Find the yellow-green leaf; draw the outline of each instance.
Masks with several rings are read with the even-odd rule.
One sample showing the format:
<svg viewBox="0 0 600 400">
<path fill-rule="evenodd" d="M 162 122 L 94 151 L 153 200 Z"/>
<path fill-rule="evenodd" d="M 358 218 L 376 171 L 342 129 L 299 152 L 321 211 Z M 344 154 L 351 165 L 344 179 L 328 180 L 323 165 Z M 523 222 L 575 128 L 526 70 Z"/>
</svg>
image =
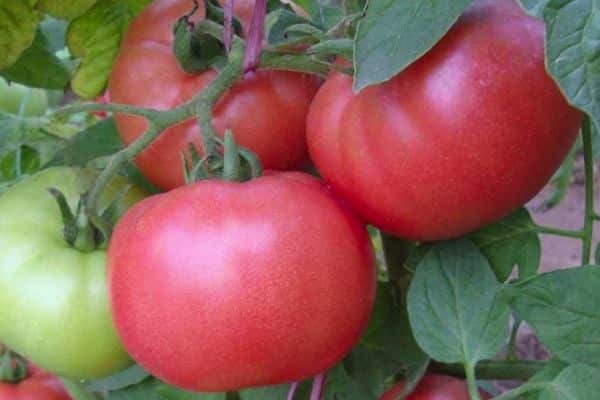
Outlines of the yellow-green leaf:
<svg viewBox="0 0 600 400">
<path fill-rule="evenodd" d="M 85 99 L 91 99 L 100 94 L 106 85 L 113 63 L 117 55 L 122 38 L 131 21 L 151 0 L 104 0 L 97 3 L 83 15 L 75 19 L 70 23 L 67 33 L 67 43 L 72 55 L 82 59 L 80 64 L 71 83 L 72 88 L 77 94 Z"/>
<path fill-rule="evenodd" d="M 24 50 L 30 46 L 35 36 L 37 26 L 39 19 L 38 15 L 32 8 L 31 1 L 14 0 L 8 1 L 0 1 L 0 69 L 6 68 L 14 63 L 20 56 Z"/>
<path fill-rule="evenodd" d="M 70 20 L 82 15 L 95 4 L 99 0 L 39 0 L 37 8 L 40 10 L 57 18 Z"/>
</svg>

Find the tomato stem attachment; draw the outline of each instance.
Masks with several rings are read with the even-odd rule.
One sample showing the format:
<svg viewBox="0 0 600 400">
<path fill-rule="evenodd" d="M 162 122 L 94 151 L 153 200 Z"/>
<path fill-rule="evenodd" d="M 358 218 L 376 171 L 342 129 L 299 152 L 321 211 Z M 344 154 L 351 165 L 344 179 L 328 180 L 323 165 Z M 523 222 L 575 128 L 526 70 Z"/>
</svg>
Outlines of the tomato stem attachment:
<svg viewBox="0 0 600 400">
<path fill-rule="evenodd" d="M 320 374 L 315 376 L 314 380 L 313 381 L 313 386 L 311 391 L 310 400 L 322 400 L 324 389 L 326 382 L 326 373 L 322 373 Z"/>
</svg>

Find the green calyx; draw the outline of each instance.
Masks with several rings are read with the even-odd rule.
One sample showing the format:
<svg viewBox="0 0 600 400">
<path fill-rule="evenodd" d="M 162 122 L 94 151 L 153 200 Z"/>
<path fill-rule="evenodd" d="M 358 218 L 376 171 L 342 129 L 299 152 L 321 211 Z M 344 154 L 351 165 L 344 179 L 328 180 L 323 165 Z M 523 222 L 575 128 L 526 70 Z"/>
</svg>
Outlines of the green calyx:
<svg viewBox="0 0 600 400">
<path fill-rule="evenodd" d="M 64 226 L 63 231 L 63 236 L 66 243 L 70 246 L 84 252 L 105 248 L 111 233 L 112 227 L 118 218 L 117 211 L 119 201 L 121 201 L 130 187 L 125 187 L 103 212 L 99 217 L 87 207 L 87 195 L 82 195 L 74 214 L 62 192 L 54 188 L 49 188 L 48 191 L 55 199 L 59 208 Z"/>
<path fill-rule="evenodd" d="M 5 382 L 15 383 L 25 379 L 28 373 L 27 369 L 27 365 L 25 360 L 16 354 L 9 350 L 5 350 L 0 357 L 0 381 Z"/>
</svg>

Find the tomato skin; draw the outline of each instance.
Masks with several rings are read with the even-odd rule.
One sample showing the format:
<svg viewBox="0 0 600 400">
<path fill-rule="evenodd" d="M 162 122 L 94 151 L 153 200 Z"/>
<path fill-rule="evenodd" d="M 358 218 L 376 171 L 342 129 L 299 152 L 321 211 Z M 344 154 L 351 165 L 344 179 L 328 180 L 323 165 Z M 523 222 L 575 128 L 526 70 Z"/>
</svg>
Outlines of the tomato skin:
<svg viewBox="0 0 600 400">
<path fill-rule="evenodd" d="M 470 400 L 466 383 L 465 381 L 450 376 L 429 374 L 422 379 L 417 387 L 405 400 Z M 401 393 L 404 387 L 404 382 L 400 382 L 390 390 L 383 394 L 380 400 L 395 400 L 397 396 Z M 488 394 L 480 390 L 481 400 L 487 400 L 492 398 Z"/>
<path fill-rule="evenodd" d="M 3 111 L 14 114 L 18 114 L 23 100 L 27 96 L 26 102 L 23 113 L 23 116 L 40 116 L 44 114 L 48 107 L 48 101 L 46 93 L 43 89 L 29 88 L 23 85 L 16 83 L 12 83 L 10 84 L 0 77 L 0 111 Z"/>
<path fill-rule="evenodd" d="M 0 382 L 0 400 L 72 400 L 66 391 L 61 383 L 56 377 L 51 375 L 46 372 L 34 367 L 28 367 L 28 376 L 23 380 L 17 383 Z"/>
<path fill-rule="evenodd" d="M 365 220 L 390 233 L 413 240 L 438 240 L 462 235 L 504 216 L 522 205 L 539 191 L 556 170 L 574 142 L 581 122 L 581 114 L 567 104 L 561 93 L 544 68 L 544 27 L 542 22 L 526 15 L 514 0 L 477 0 L 438 45 L 410 67 L 388 82 L 364 89 L 357 95 L 352 94 L 350 77 L 334 72 L 322 87 L 312 104 L 307 123 L 309 152 L 319 171 L 332 186 Z"/>
<path fill-rule="evenodd" d="M 46 188 L 55 187 L 63 192 L 71 208 L 75 209 L 80 193 L 90 188 L 96 175 L 85 170 L 60 167 L 45 170 L 14 185 L 0 196 L 0 307 L 3 311 L 0 320 L 0 340 L 12 349 L 46 370 L 58 375 L 79 379 L 96 378 L 116 372 L 129 365 L 131 361 L 119 342 L 111 318 L 106 287 L 106 250 L 82 252 L 68 246 L 63 239 L 63 225 L 58 206 Z M 121 178 L 114 178 L 100 198 L 101 207 L 105 207 L 129 182 Z M 121 212 L 144 194 L 131 185 L 129 190 L 118 207 Z"/>
<path fill-rule="evenodd" d="M 154 375 L 172 384 L 186 389 L 210 392 L 276 384 L 304 379 L 327 369 L 340 360 L 358 339 L 368 321 L 375 295 L 375 272 L 372 249 L 364 226 L 336 201 L 321 182 L 306 174 L 287 172 L 266 176 L 241 184 L 213 180 L 201 181 L 143 201 L 124 216 L 115 229 L 109 248 L 109 286 L 112 309 L 118 333 L 133 358 Z"/>
<path fill-rule="evenodd" d="M 219 133 L 231 128 L 238 143 L 256 152 L 265 168 L 284 170 L 301 166 L 307 159 L 305 131 L 306 117 L 310 103 L 321 81 L 315 77 L 292 72 L 267 70 L 261 70 L 237 84 L 221 98 L 214 111 L 214 124 Z M 159 0 L 154 2 L 134 20 L 124 40 L 109 81 L 109 91 L 114 102 L 165 110 L 170 109 L 187 101 L 209 84 L 216 77 L 216 72 L 211 70 L 195 75 L 189 75 L 180 70 L 171 49 L 173 37 L 172 28 L 177 18 L 189 11 L 190 4 L 189 0 Z M 193 142 L 200 149 L 200 133 L 195 120 L 189 120 L 168 129 L 147 149 L 137 157 L 136 163 L 149 180 L 159 187 L 166 190 L 183 185 L 182 154 L 188 150 L 188 143 Z M 129 144 L 142 134 L 146 127 L 146 121 L 137 117 L 116 114 L 116 121 L 121 137 L 125 144 Z M 235 1 L 235 10 L 244 22 L 250 15 L 252 1 Z M 203 10 L 198 10 L 196 18 L 203 18 Z"/>
</svg>

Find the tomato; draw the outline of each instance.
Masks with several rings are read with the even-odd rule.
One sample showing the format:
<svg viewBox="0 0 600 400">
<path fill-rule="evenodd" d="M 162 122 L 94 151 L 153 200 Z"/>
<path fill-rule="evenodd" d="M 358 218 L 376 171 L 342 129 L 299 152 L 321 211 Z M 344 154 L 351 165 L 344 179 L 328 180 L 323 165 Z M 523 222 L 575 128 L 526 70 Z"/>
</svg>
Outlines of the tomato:
<svg viewBox="0 0 600 400">
<path fill-rule="evenodd" d="M 61 382 L 55 377 L 35 367 L 28 367 L 29 374 L 26 378 L 16 383 L 0 382 L 0 400 L 71 400 L 71 398 L 65 390 Z"/>
<path fill-rule="evenodd" d="M 306 160 L 305 121 L 309 106 L 320 82 L 317 78 L 297 73 L 284 71 L 262 70 L 235 85 L 221 98 L 214 111 L 214 123 L 219 133 L 231 128 L 239 145 L 252 149 L 259 156 L 265 168 L 285 170 L 301 166 Z M 124 40 L 109 81 L 109 91 L 114 102 L 165 110 L 170 109 L 189 100 L 212 81 L 217 73 L 213 70 L 194 75 L 185 74 L 178 66 L 171 49 L 173 38 L 172 32 L 174 21 L 190 10 L 190 0 L 159 0 L 153 2 L 132 24 Z M 153 144 L 137 157 L 136 164 L 148 179 L 162 189 L 171 189 L 184 184 L 182 165 L 182 154 L 188 150 L 188 143 L 192 142 L 199 146 L 200 135 L 196 120 L 188 120 L 166 130 Z M 121 138 L 127 145 L 140 136 L 146 128 L 146 122 L 139 117 L 116 115 L 116 121 Z M 243 6 L 253 1 L 235 1 L 237 12 L 241 13 L 242 21 L 250 15 L 250 8 Z"/>
<path fill-rule="evenodd" d="M 334 72 L 319 91 L 310 109 L 307 125 L 309 152 L 319 171 L 331 185 L 365 220 L 390 233 L 413 240 L 438 240 L 462 235 L 504 216 L 524 204 L 542 188 L 567 154 L 575 139 L 581 122 L 581 114 L 567 104 L 559 89 L 544 69 L 544 24 L 526 15 L 514 0 L 476 0 L 438 45 L 408 68 L 389 81 L 352 94 L 352 77 Z"/>
<path fill-rule="evenodd" d="M 0 77 L 0 111 L 3 111 L 14 114 L 19 114 L 22 102 L 26 102 L 24 104 L 23 116 L 40 116 L 44 114 L 48 107 L 48 101 L 46 93 L 43 89 L 29 88 L 14 82 L 10 84 Z"/>
<path fill-rule="evenodd" d="M 429 374 L 425 376 L 419 383 L 417 387 L 405 400 L 470 400 L 469 396 L 467 386 L 465 381 L 449 376 Z M 401 382 L 383 394 L 380 400 L 395 400 L 402 391 L 405 383 Z M 480 394 L 483 400 L 487 400 L 492 398 L 486 393 L 480 390 Z"/>
<path fill-rule="evenodd" d="M 133 358 L 154 375 L 176 386 L 199 391 L 227 391 L 247 387 L 268 385 L 300 380 L 324 371 L 339 361 L 358 339 L 368 321 L 375 295 L 375 271 L 372 249 L 365 227 L 333 197 L 321 182 L 306 174 L 288 172 L 266 176 L 244 183 L 206 180 L 149 198 L 130 210 L 118 223 L 109 246 L 108 261 L 110 299 L 118 333 Z"/>
<path fill-rule="evenodd" d="M 118 371 L 131 363 L 115 332 L 108 304 L 105 271 L 106 250 L 83 252 L 68 246 L 63 237 L 63 224 L 57 203 L 47 190 L 51 186 L 63 192 L 72 209 L 76 207 L 79 195 L 90 187 L 95 175 L 85 170 L 58 167 L 45 170 L 11 187 L 0 196 L 0 307 L 2 314 L 0 321 L 0 340 L 20 354 L 52 373 L 73 378 L 96 378 Z M 105 207 L 129 182 L 116 177 L 103 193 L 100 206 Z M 119 204 L 120 212 L 142 197 L 142 193 L 132 185 L 124 198 Z"/>
</svg>

